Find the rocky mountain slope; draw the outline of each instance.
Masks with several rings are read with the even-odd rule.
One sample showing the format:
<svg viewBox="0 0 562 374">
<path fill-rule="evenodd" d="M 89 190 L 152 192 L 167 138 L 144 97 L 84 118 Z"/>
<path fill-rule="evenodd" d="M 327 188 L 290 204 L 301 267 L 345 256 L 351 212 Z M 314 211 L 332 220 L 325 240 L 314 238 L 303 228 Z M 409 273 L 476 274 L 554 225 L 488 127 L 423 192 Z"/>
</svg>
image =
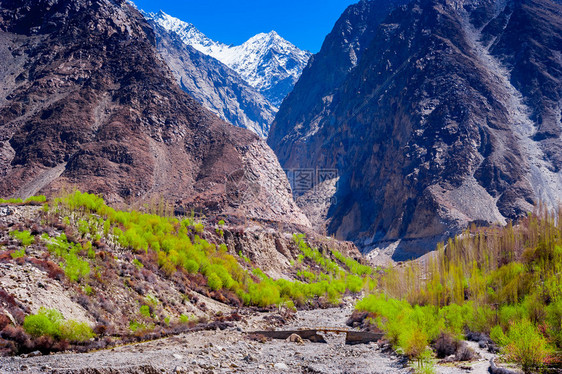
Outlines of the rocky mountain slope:
<svg viewBox="0 0 562 374">
<path fill-rule="evenodd" d="M 251 86 L 234 71 L 216 59 L 205 54 L 184 43 L 176 33 L 168 31 L 149 18 L 156 35 L 156 44 L 159 52 L 174 74 L 181 88 L 205 107 L 226 121 L 236 126 L 249 129 L 261 137 L 266 137 L 277 110 L 264 96 Z"/>
<path fill-rule="evenodd" d="M 549 0 L 496 1 L 456 1 L 418 0 L 397 8 L 367 27 L 354 17 L 358 14 L 368 17 L 370 8 L 382 8 L 379 2 L 362 1 L 346 11 L 283 105 L 274 122 L 268 141 L 277 154 L 284 168 L 333 168 L 338 170 L 339 180 L 335 194 L 332 204 L 327 207 L 328 231 L 341 238 L 352 239 L 366 250 L 382 247 L 396 259 L 412 257 L 432 248 L 435 242 L 457 232 L 472 222 L 479 224 L 499 223 L 522 216 L 541 200 L 553 208 L 559 204 L 562 193 L 561 95 L 562 91 L 562 5 Z M 341 27 L 367 37 L 356 62 L 340 31 Z M 325 61 L 336 60 L 329 55 L 346 57 L 334 68 L 327 70 Z M 307 95 L 315 90 L 315 82 L 329 81 L 306 101 Z M 387 10 L 394 5 L 385 2 Z"/>
<path fill-rule="evenodd" d="M 228 66 L 238 73 L 245 81 L 265 96 L 277 108 L 293 87 L 307 63 L 310 56 L 310 52 L 300 50 L 292 44 L 281 37 L 274 31 L 258 34 L 239 46 L 231 46 L 212 40 L 198 30 L 191 24 L 182 21 L 162 12 L 148 15 L 165 29 L 178 35 L 185 44 L 190 45 L 197 50 L 215 58 Z"/>
<path fill-rule="evenodd" d="M 273 153 L 255 134 L 223 122 L 182 91 L 156 50 L 154 32 L 141 14 L 125 1 L 111 0 L 79 1 L 61 0 L 0 0 L 0 59 L 3 63 L 0 79 L 0 190 L 3 196 L 27 197 L 39 191 L 49 193 L 74 188 L 103 194 L 112 203 L 162 196 L 176 205 L 206 213 L 218 212 L 238 214 L 255 219 L 280 220 L 307 225 L 307 220 L 292 201 L 288 182 Z"/>
</svg>

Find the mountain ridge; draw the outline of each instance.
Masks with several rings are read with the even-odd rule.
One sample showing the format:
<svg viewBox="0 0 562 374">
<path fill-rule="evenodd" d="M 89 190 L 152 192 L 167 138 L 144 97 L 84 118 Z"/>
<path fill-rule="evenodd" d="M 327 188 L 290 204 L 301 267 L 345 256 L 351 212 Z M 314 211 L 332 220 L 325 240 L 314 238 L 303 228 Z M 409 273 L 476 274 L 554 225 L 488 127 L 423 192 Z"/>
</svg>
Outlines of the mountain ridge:
<svg viewBox="0 0 562 374">
<path fill-rule="evenodd" d="M 298 100 L 313 90 L 310 82 L 323 79 L 323 71 L 314 66 L 319 57 L 315 56 L 276 116 L 268 141 L 278 156 L 283 168 L 338 168 L 339 174 L 335 202 L 326 209 L 328 233 L 353 241 L 367 251 L 373 249 L 399 260 L 418 256 L 471 224 L 503 223 L 526 214 L 541 200 L 556 208 L 562 193 L 560 124 L 561 70 L 562 28 L 560 3 L 546 0 L 468 2 L 421 0 L 397 7 L 382 18 L 376 29 L 376 36 L 362 48 L 363 55 L 338 84 L 320 90 L 315 102 Z M 354 7 L 367 6 L 375 2 L 362 2 Z M 334 54 L 342 50 L 337 44 Z"/>
<path fill-rule="evenodd" d="M 232 69 L 212 57 L 202 53 L 184 43 L 177 34 L 168 31 L 155 22 L 149 19 L 156 35 L 156 43 L 159 53 L 173 72 L 177 82 L 182 89 L 193 97 L 206 108 L 233 125 L 251 130 L 262 138 L 266 138 L 271 123 L 277 110 L 263 95 L 245 81 Z"/>
<path fill-rule="evenodd" d="M 192 210 L 206 214 L 238 214 L 257 219 L 274 221 L 287 218 L 291 222 L 308 226 L 308 221 L 292 201 L 289 184 L 272 151 L 257 135 L 226 123 L 205 109 L 176 85 L 172 73 L 155 48 L 156 38 L 153 30 L 140 13 L 125 1 L 93 0 L 41 0 L 0 0 L 0 56 L 6 67 L 0 90 L 0 162 L 0 189 L 6 195 L 22 197 L 40 192 L 50 194 L 74 188 L 103 195 L 112 204 L 163 197 L 186 211 Z"/>
<path fill-rule="evenodd" d="M 274 31 L 267 33 L 260 33 L 254 36 L 244 43 L 238 46 L 227 45 L 210 39 L 191 24 L 178 19 L 161 11 L 157 13 L 147 13 L 148 17 L 152 19 L 168 31 L 176 33 L 184 42 L 201 52 L 215 58 L 231 68 L 239 74 L 253 87 L 263 94 L 272 104 L 278 107 L 282 101 L 290 91 L 306 65 L 311 54 L 306 51 L 302 51 L 289 42 L 282 38 Z"/>
</svg>

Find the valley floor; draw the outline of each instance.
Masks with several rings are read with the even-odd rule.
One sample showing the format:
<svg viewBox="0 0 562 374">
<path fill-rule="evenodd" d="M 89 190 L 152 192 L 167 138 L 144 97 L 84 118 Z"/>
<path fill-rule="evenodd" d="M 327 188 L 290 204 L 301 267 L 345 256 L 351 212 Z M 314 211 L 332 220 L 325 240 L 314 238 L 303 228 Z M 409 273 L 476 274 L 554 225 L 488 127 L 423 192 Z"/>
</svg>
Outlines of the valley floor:
<svg viewBox="0 0 562 374">
<path fill-rule="evenodd" d="M 270 328 L 287 329 L 322 327 L 346 327 L 345 322 L 352 312 L 352 306 L 342 308 L 321 309 L 297 312 L 293 318 L 283 318 L 277 313 L 262 313 L 252 312 L 225 330 L 194 332 L 145 343 L 130 345 L 84 354 L 54 354 L 49 356 L 0 358 L 0 373 L 11 373 L 119 374 L 146 373 L 301 373 L 382 373 L 395 374 L 412 372 L 405 360 L 388 349 L 374 343 L 349 346 L 344 344 L 344 336 L 326 336 L 327 344 L 305 342 L 300 344 L 281 340 L 256 341 L 249 338 L 246 332 Z M 489 356 L 480 351 L 482 358 L 478 361 L 457 366 L 437 366 L 437 372 L 441 374 L 473 373 L 482 374 L 487 372 Z"/>
</svg>

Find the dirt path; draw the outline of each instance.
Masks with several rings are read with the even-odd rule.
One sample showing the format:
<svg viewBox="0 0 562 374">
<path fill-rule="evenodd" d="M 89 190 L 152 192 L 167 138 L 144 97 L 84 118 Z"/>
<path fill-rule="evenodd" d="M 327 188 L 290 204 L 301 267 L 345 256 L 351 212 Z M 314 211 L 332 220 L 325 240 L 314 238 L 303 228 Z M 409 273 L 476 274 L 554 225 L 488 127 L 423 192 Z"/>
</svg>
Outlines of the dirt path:
<svg viewBox="0 0 562 374">
<path fill-rule="evenodd" d="M 490 359 L 496 355 L 488 352 L 487 350 L 479 348 L 478 342 L 467 342 L 468 346 L 474 350 L 480 357 L 480 358 L 475 361 L 462 364 L 458 366 L 454 365 L 437 365 L 437 374 L 464 374 L 468 373 L 475 374 L 488 374 L 489 364 Z"/>
<path fill-rule="evenodd" d="M 271 340 L 263 343 L 249 339 L 245 331 L 259 330 L 269 327 L 268 317 L 277 314 L 267 313 L 257 313 L 238 323 L 233 327 L 223 331 L 208 331 L 186 334 L 156 341 L 120 347 L 114 349 L 84 354 L 61 354 L 24 358 L 17 357 L 0 359 L 0 373 L 7 373 L 173 373 L 383 373 L 396 374 L 409 372 L 398 357 L 380 351 L 376 344 L 345 346 L 342 339 L 329 339 L 327 344 L 305 342 L 304 344 L 292 343 L 280 340 Z M 300 327 L 323 326 L 344 327 L 351 308 L 333 308 L 331 309 L 298 312 L 295 318 L 282 328 L 288 329 Z"/>
<path fill-rule="evenodd" d="M 84 354 L 61 354 L 24 358 L 17 357 L 0 359 L 0 373 L 78 373 L 82 374 L 161 373 L 347 373 L 405 374 L 411 372 L 402 358 L 387 350 L 383 352 L 376 343 L 349 346 L 344 344 L 344 336 L 335 335 L 327 338 L 328 344 L 305 342 L 300 344 L 281 340 L 257 341 L 249 338 L 247 332 L 272 328 L 281 315 L 275 313 L 259 313 L 255 312 L 224 331 L 207 331 L 185 334 L 155 341 Z M 294 318 L 278 328 L 287 330 L 301 328 L 326 327 L 346 327 L 345 322 L 352 311 L 352 306 L 336 308 L 298 312 Z M 471 373 L 480 374 L 486 373 L 488 356 L 479 361 L 466 366 L 472 366 Z M 468 371 L 452 366 L 437 366 L 437 372 L 443 374 L 465 373 Z"/>
</svg>

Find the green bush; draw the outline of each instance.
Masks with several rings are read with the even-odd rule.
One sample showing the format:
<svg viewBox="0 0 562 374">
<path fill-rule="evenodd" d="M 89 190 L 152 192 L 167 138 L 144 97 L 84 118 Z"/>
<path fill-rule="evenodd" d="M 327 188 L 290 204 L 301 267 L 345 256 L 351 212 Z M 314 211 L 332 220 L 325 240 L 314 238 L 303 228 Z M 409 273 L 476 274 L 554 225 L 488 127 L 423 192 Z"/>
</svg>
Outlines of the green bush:
<svg viewBox="0 0 562 374">
<path fill-rule="evenodd" d="M 500 346 L 504 346 L 508 344 L 508 340 L 506 335 L 505 335 L 501 326 L 497 325 L 491 329 L 490 334 L 490 338 L 492 341 Z"/>
<path fill-rule="evenodd" d="M 416 359 L 420 357 L 424 353 L 429 342 L 427 334 L 419 327 L 415 327 L 410 329 L 403 334 L 401 345 L 404 350 L 404 354 L 411 359 Z"/>
<path fill-rule="evenodd" d="M 89 325 L 85 323 L 72 320 L 68 320 L 63 322 L 60 326 L 60 335 L 61 339 L 67 340 L 71 342 L 83 342 L 88 340 L 94 337 L 95 335 Z"/>
<path fill-rule="evenodd" d="M 533 369 L 539 368 L 543 366 L 546 358 L 552 352 L 546 340 L 534 325 L 528 320 L 525 319 L 520 321 L 513 323 L 510 328 L 507 335 L 506 344 L 503 351 L 509 359 L 520 364 L 525 373 L 531 373 Z"/>
<path fill-rule="evenodd" d="M 15 252 L 11 253 L 11 257 L 14 259 L 25 257 L 26 253 L 25 248 L 22 248 L 22 249 L 14 251 Z"/>
<path fill-rule="evenodd" d="M 189 259 L 190 260 L 186 260 L 184 264 L 184 268 L 190 273 L 193 274 L 197 273 L 199 269 L 199 265 L 196 261 Z"/>
<path fill-rule="evenodd" d="M 21 232 L 16 230 L 9 233 L 11 234 L 9 235 L 20 241 L 21 245 L 26 246 L 27 246 L 33 243 L 35 239 L 33 235 L 31 235 L 30 231 L 23 231 Z"/>
<path fill-rule="evenodd" d="M 53 310 L 40 309 L 38 313 L 34 315 L 29 315 L 25 317 L 23 327 L 25 331 L 33 337 L 48 336 L 55 338 L 60 337 L 60 325 L 62 317 L 59 313 Z"/>
<path fill-rule="evenodd" d="M 20 198 L 12 198 L 10 199 L 0 199 L 0 204 L 18 204 L 23 202 L 24 201 Z"/>
<path fill-rule="evenodd" d="M 37 202 L 42 203 L 46 202 L 47 199 L 46 198 L 44 195 L 40 195 L 36 196 L 32 196 L 28 198 L 23 202 L 27 203 L 32 202 Z"/>
<path fill-rule="evenodd" d="M 65 320 L 60 312 L 54 309 L 50 309 L 40 308 L 37 314 L 25 316 L 23 327 L 25 331 L 33 337 L 48 336 L 73 342 L 80 342 L 88 340 L 95 336 L 92 330 L 88 324 L 79 322 L 72 320 Z"/>
<path fill-rule="evenodd" d="M 151 317 L 150 308 L 148 305 L 143 305 L 141 306 L 140 307 L 140 314 L 145 317 L 148 318 L 150 318 Z"/>
<path fill-rule="evenodd" d="M 215 273 L 211 273 L 208 277 L 208 286 L 213 290 L 218 290 L 222 288 L 223 284 L 220 277 L 216 274 Z"/>
</svg>

